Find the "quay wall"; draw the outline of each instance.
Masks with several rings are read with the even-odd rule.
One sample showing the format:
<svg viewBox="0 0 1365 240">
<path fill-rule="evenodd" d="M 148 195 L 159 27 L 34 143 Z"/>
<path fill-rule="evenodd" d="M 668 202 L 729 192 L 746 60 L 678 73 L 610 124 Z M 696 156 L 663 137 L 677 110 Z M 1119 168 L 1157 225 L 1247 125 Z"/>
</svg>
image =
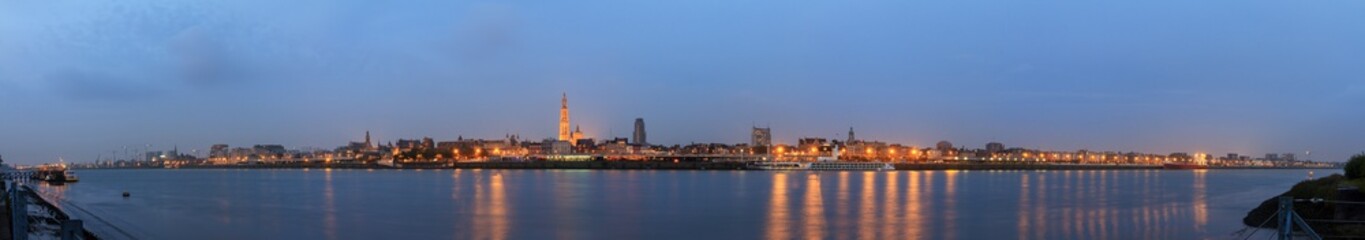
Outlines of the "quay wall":
<svg viewBox="0 0 1365 240">
<path fill-rule="evenodd" d="M 303 168 L 370 169 L 542 169 L 651 169 L 674 170 L 744 170 L 745 162 L 694 162 L 646 161 L 491 161 L 490 162 L 422 163 L 414 163 L 398 164 L 393 166 L 370 163 L 332 164 L 313 162 L 232 165 L 192 165 L 180 166 L 177 168 L 196 169 L 298 169 Z M 1124 170 L 1163 169 L 1158 165 L 1073 164 L 1021 163 L 980 162 L 933 162 L 929 163 L 892 163 L 896 170 Z M 1210 169 L 1318 169 L 1301 167 L 1228 167 L 1210 166 Z"/>
</svg>

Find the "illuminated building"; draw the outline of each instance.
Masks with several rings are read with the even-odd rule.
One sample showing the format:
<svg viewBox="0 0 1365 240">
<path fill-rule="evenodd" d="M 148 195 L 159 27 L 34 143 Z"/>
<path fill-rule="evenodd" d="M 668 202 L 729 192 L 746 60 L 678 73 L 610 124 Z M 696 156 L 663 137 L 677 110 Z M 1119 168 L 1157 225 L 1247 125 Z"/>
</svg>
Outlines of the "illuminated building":
<svg viewBox="0 0 1365 240">
<path fill-rule="evenodd" d="M 752 132 L 751 139 L 751 145 L 755 147 L 767 147 L 772 145 L 772 137 L 770 128 L 760 128 L 754 127 Z"/>
<path fill-rule="evenodd" d="M 566 93 L 562 96 L 560 113 L 559 124 L 558 140 L 563 141 L 573 141 L 573 137 L 574 137 L 570 131 L 570 127 L 569 110 L 567 106 L 567 95 Z"/>
<path fill-rule="evenodd" d="M 953 145 L 951 142 L 945 141 L 941 141 L 936 144 L 936 150 L 945 153 L 949 152 L 953 150 Z"/>
<path fill-rule="evenodd" d="M 1003 144 L 998 142 L 991 142 L 986 145 L 986 150 L 988 154 L 992 155 L 993 158 L 995 155 L 1005 151 L 1005 148 Z"/>
<path fill-rule="evenodd" d="M 581 127 L 579 126 L 575 126 L 574 130 L 570 135 L 570 142 L 575 144 L 576 145 L 580 140 L 585 139 L 587 138 L 583 132 L 581 131 Z"/>
<path fill-rule="evenodd" d="M 751 137 L 751 145 L 753 154 L 768 154 L 770 153 L 769 149 L 772 145 L 772 137 L 770 128 L 761 128 L 753 127 Z"/>
</svg>

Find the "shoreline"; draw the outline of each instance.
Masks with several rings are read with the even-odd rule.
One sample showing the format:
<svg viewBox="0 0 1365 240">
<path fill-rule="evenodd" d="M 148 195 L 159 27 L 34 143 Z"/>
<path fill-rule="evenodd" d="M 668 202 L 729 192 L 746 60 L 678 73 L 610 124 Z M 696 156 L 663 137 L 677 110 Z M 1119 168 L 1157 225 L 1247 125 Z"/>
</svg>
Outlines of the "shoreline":
<svg viewBox="0 0 1365 240">
<path fill-rule="evenodd" d="M 176 168 L 133 167 L 121 168 L 81 168 L 78 170 L 122 169 L 329 169 L 498 169 L 575 169 L 598 170 L 747 170 L 744 162 L 665 162 L 643 161 L 594 161 L 572 162 L 544 161 L 531 161 L 527 162 L 464 162 L 454 163 L 408 164 L 400 166 L 390 166 L 375 164 L 333 164 L 311 163 L 280 164 L 183 166 Z M 1191 170 L 1189 169 L 1166 169 L 1161 166 L 1143 165 L 1073 164 L 1031 164 L 1009 163 L 892 163 L 896 170 L 909 171 L 964 170 Z M 1207 169 L 1246 170 L 1269 169 L 1336 169 L 1332 168 L 1297 167 L 1225 167 L 1211 166 Z"/>
</svg>

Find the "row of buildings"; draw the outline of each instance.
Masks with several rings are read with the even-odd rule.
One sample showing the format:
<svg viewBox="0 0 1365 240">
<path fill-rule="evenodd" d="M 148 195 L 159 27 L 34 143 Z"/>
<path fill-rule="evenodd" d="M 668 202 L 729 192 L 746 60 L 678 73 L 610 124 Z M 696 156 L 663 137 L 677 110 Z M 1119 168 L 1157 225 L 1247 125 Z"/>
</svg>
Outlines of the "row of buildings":
<svg viewBox="0 0 1365 240">
<path fill-rule="evenodd" d="M 796 144 L 773 144 L 771 128 L 752 128 L 750 142 L 737 144 L 711 143 L 697 143 L 669 146 L 648 144 L 644 138 L 643 119 L 637 119 L 635 132 L 631 138 L 616 138 L 601 140 L 581 138 L 567 140 L 549 139 L 534 141 L 521 140 L 519 135 L 507 135 L 498 139 L 468 139 L 461 137 L 447 141 L 438 141 L 428 137 L 419 139 L 403 139 L 381 144 L 373 141 L 367 131 L 364 140 L 332 149 L 288 149 L 280 145 L 260 145 L 233 148 L 225 144 L 212 145 L 206 158 L 180 154 L 175 151 L 149 153 L 147 161 L 173 166 L 192 164 L 220 165 L 313 162 L 340 164 L 368 164 L 381 163 L 404 164 L 440 164 L 465 161 L 517 161 L 546 160 L 550 161 L 683 159 L 709 161 L 814 161 L 821 157 L 837 156 L 840 160 L 909 163 L 924 163 L 968 161 L 1027 162 L 1047 163 L 1156 165 L 1167 162 L 1198 162 L 1218 166 L 1289 166 L 1302 163 L 1296 160 L 1293 154 L 1269 154 L 1263 159 L 1232 153 L 1218 157 L 1200 153 L 1180 153 L 1158 154 L 1131 152 L 1082 150 L 1072 151 L 1055 151 L 1010 147 L 998 142 L 987 143 L 983 148 L 968 148 L 944 140 L 929 148 L 859 139 L 851 128 L 846 139 L 833 139 L 810 137 L 797 139 Z"/>
<path fill-rule="evenodd" d="M 929 148 L 859 139 L 851 127 L 845 139 L 831 139 L 811 137 L 797 139 L 796 144 L 774 144 L 771 127 L 752 127 L 749 144 L 704 143 L 666 146 L 648 143 L 644 119 L 636 118 L 631 138 L 592 139 L 570 122 L 567 93 L 561 99 L 557 137 L 534 141 L 523 140 L 520 136 L 510 134 L 498 139 L 467 139 L 461 136 L 454 140 L 438 141 L 428 137 L 417 139 L 401 139 L 383 144 L 372 141 L 368 131 L 363 140 L 331 149 L 288 149 L 280 145 L 267 144 L 233 148 L 225 144 L 212 145 L 206 158 L 172 152 L 149 152 L 143 162 L 105 162 L 100 164 L 117 166 L 132 165 L 162 165 L 170 167 L 201 164 L 214 165 L 290 163 L 304 162 L 334 164 L 443 164 L 462 161 L 518 161 L 537 160 L 560 161 L 613 160 L 764 161 L 814 161 L 822 157 L 834 157 L 846 161 L 923 162 L 968 161 L 1032 162 L 1091 164 L 1132 164 L 1153 165 L 1168 162 L 1192 162 L 1232 166 L 1274 166 L 1296 162 L 1294 154 L 1267 154 L 1264 159 L 1231 153 L 1222 158 L 1200 153 L 1179 153 L 1161 154 L 1109 151 L 1054 151 L 1020 148 L 1008 148 L 1002 143 L 990 142 L 982 148 L 969 148 L 942 141 Z"/>
</svg>

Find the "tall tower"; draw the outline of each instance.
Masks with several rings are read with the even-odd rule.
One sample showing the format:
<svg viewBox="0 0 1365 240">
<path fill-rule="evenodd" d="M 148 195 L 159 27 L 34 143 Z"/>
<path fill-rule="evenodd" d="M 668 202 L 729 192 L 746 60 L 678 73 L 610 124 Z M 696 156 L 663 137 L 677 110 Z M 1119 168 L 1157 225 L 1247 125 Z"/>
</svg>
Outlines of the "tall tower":
<svg viewBox="0 0 1365 240">
<path fill-rule="evenodd" d="M 570 134 L 571 136 L 570 140 L 569 140 L 572 145 L 576 145 L 580 139 L 586 139 L 586 137 L 579 126 L 575 126 L 574 131 Z"/>
<path fill-rule="evenodd" d="M 370 148 L 372 145 L 370 132 L 368 131 L 366 131 L 365 135 L 365 139 L 364 141 L 366 148 Z"/>
<path fill-rule="evenodd" d="M 751 145 L 754 147 L 769 147 L 772 145 L 771 140 L 772 140 L 771 129 L 769 128 L 760 128 L 754 127 L 751 136 Z"/>
<path fill-rule="evenodd" d="M 854 142 L 856 140 L 854 131 L 852 127 L 851 126 L 848 134 L 848 138 L 847 142 L 850 143 Z"/>
<path fill-rule="evenodd" d="M 647 146 L 648 144 L 646 138 L 645 126 L 643 118 L 638 118 L 635 120 L 633 138 L 635 144 L 643 146 Z"/>
<path fill-rule="evenodd" d="M 569 111 L 567 105 L 567 95 L 565 92 L 561 101 L 561 105 L 559 123 L 559 128 L 558 139 L 561 141 L 573 141 L 573 137 L 570 128 Z"/>
</svg>

